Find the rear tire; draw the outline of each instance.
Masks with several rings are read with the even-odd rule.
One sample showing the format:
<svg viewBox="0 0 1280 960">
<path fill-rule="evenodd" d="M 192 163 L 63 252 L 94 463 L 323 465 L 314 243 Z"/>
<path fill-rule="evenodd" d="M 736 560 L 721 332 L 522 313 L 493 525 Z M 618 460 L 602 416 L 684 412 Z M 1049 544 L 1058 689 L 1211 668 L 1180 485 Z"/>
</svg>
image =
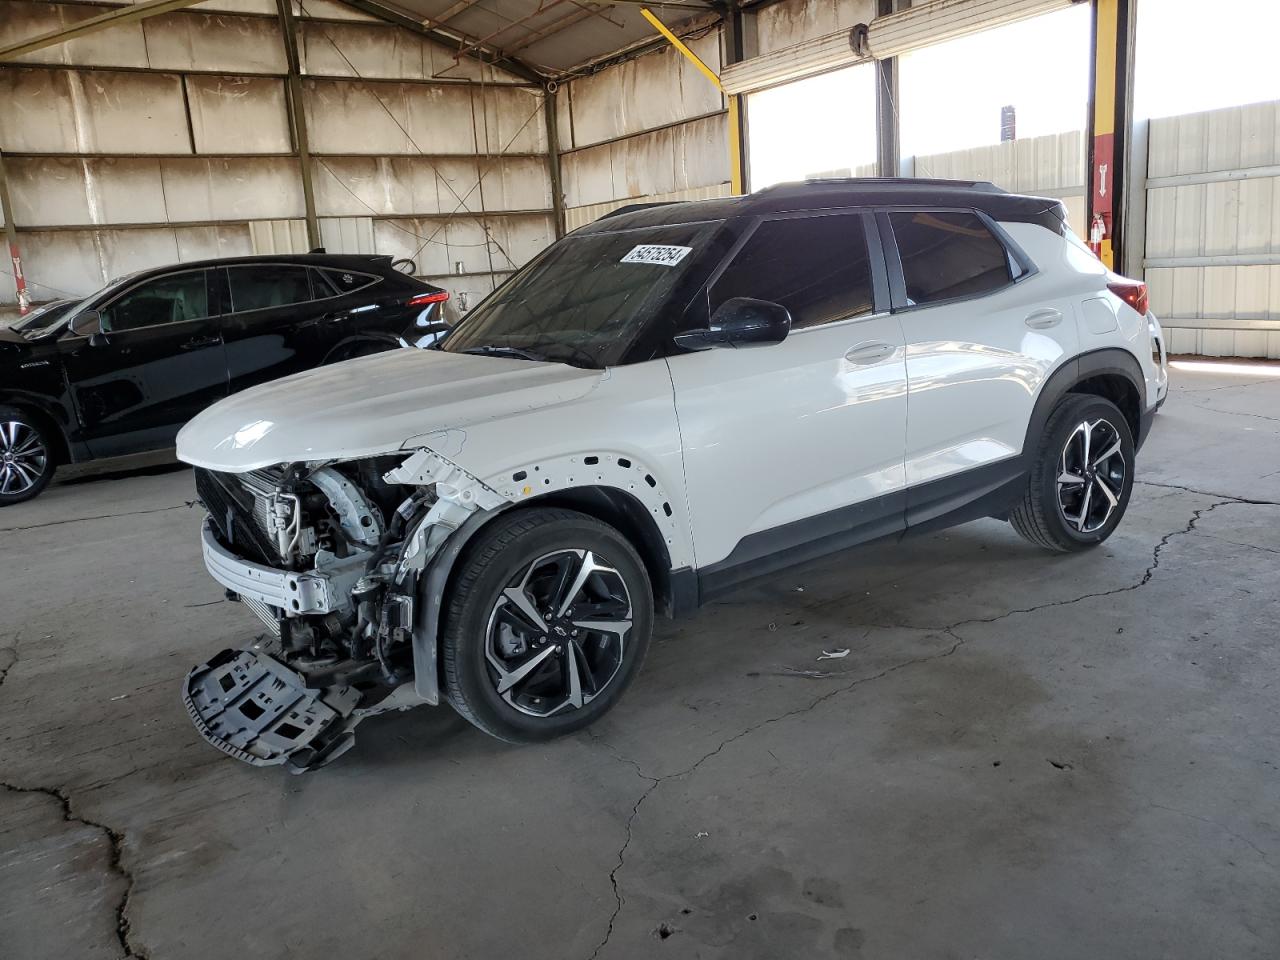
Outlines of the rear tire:
<svg viewBox="0 0 1280 960">
<path fill-rule="evenodd" d="M 1051 413 L 1038 443 L 1023 496 L 1010 512 L 1009 522 L 1023 538 L 1047 550 L 1070 553 L 1098 545 L 1110 536 L 1125 513 L 1132 489 L 1135 459 L 1135 447 L 1131 429 L 1123 413 L 1110 401 L 1094 395 L 1068 394 Z"/>
<path fill-rule="evenodd" d="M 48 484 L 56 468 L 54 439 L 42 422 L 18 408 L 0 405 L 0 508 L 35 498 Z"/>
<path fill-rule="evenodd" d="M 510 742 L 538 742 L 571 733 L 592 723 L 616 704 L 639 670 L 649 643 L 654 615 L 652 589 L 646 569 L 636 550 L 617 530 L 589 516 L 568 509 L 522 509 L 497 518 L 469 544 L 451 581 L 440 644 L 444 689 L 452 705 L 467 720 L 494 737 Z"/>
</svg>

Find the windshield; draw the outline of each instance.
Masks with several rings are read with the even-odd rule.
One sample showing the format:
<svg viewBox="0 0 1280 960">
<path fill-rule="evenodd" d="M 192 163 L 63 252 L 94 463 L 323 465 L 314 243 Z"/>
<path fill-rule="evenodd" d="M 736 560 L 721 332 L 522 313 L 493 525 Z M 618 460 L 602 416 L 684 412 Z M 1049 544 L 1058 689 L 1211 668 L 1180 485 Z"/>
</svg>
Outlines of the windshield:
<svg viewBox="0 0 1280 960">
<path fill-rule="evenodd" d="M 37 337 L 46 334 L 66 319 L 70 314 L 72 308 L 79 301 L 71 300 L 64 300 L 50 302 L 40 307 L 14 325 L 14 329 L 29 337 Z"/>
<path fill-rule="evenodd" d="M 443 342 L 440 348 L 450 352 L 495 353 L 597 368 L 617 363 L 631 343 L 665 301 L 679 279 L 697 257 L 699 243 L 717 224 L 705 222 L 571 236 L 554 244 L 485 299 Z"/>
</svg>

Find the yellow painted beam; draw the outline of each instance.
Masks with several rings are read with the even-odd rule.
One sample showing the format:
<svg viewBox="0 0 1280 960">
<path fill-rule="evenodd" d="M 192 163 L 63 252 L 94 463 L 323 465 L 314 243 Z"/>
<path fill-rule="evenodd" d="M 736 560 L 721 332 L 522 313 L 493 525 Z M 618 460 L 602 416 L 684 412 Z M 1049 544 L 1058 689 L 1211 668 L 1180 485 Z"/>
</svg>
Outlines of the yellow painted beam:
<svg viewBox="0 0 1280 960">
<path fill-rule="evenodd" d="M 731 190 L 734 195 L 745 193 L 744 166 L 741 148 L 741 98 L 736 95 L 727 95 L 729 152 L 731 167 Z M 709 67 L 655 15 L 646 7 L 641 7 L 640 12 L 647 21 L 684 56 L 718 89 L 723 93 L 723 86 L 717 74 Z"/>
</svg>

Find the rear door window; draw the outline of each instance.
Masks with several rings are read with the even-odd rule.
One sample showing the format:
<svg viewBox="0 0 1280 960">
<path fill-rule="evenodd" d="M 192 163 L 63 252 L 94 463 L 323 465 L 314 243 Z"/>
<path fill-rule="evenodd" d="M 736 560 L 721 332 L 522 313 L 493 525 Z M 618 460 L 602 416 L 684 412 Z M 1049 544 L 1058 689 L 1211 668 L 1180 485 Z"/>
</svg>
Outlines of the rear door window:
<svg viewBox="0 0 1280 960">
<path fill-rule="evenodd" d="M 855 213 L 766 220 L 759 225 L 711 287 L 709 307 L 712 312 L 723 302 L 734 297 L 750 297 L 780 303 L 791 311 L 793 329 L 801 329 L 871 313 L 874 309 L 873 281 L 862 215 Z"/>
<path fill-rule="evenodd" d="M 980 217 L 971 212 L 912 211 L 888 213 L 903 270 L 908 307 L 981 295 L 1000 289 L 1012 282 L 1009 253 Z"/>
<path fill-rule="evenodd" d="M 304 266 L 265 264 L 246 266 L 233 266 L 228 269 L 232 310 L 237 313 L 305 302 L 313 299 L 307 270 Z"/>
</svg>

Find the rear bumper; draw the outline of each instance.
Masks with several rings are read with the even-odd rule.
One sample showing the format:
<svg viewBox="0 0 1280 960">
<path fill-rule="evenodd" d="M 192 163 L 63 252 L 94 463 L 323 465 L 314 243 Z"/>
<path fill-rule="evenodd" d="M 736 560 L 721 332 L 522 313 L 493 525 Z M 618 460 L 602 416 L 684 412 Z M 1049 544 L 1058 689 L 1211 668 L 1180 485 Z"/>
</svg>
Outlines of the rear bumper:
<svg viewBox="0 0 1280 960">
<path fill-rule="evenodd" d="M 1154 424 L 1154 419 L 1157 413 L 1163 405 L 1165 401 L 1165 397 L 1161 397 L 1155 404 L 1141 415 L 1138 435 L 1135 439 L 1135 449 L 1140 450 L 1145 442 Z"/>
<path fill-rule="evenodd" d="M 210 522 L 206 520 L 202 529 L 202 550 L 207 570 L 216 581 L 235 593 L 283 611 L 289 615 L 322 614 L 349 606 L 350 589 L 362 571 L 359 563 L 349 564 L 329 572 L 296 572 L 272 568 L 242 559 L 221 545 L 216 538 Z"/>
</svg>

